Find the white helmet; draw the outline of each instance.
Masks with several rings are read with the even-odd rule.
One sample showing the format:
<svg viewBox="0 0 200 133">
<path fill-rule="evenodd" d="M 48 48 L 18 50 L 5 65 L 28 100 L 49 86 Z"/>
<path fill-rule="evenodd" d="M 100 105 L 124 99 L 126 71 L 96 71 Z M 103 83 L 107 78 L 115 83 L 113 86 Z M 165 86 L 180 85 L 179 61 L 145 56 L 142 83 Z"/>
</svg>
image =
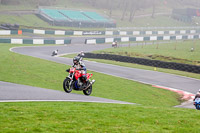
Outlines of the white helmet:
<svg viewBox="0 0 200 133">
<path fill-rule="evenodd" d="M 84 56 L 84 52 L 82 50 L 80 53 L 81 56 Z"/>
</svg>

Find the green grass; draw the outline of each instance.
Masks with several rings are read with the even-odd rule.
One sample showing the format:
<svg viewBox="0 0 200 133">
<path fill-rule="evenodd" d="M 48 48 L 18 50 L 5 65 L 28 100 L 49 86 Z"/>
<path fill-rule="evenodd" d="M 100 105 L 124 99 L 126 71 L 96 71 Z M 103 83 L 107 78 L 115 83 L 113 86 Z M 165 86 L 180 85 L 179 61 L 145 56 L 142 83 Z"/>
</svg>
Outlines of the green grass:
<svg viewBox="0 0 200 133">
<path fill-rule="evenodd" d="M 43 102 L 7 103 L 0 103 L 0 131 L 3 132 L 190 132 L 196 132 L 200 129 L 198 127 L 199 121 L 199 115 L 198 111 L 188 109 L 172 108 L 172 106 L 179 104 L 180 97 L 173 92 L 156 88 L 143 84 L 94 72 L 92 72 L 96 81 L 93 87 L 94 89 L 92 95 L 95 96 L 142 104 L 143 105 L 127 105 L 111 104 L 89 103 L 67 102 Z M 18 54 L 10 52 L 8 49 L 16 46 L 25 46 L 23 45 L 0 44 L 0 56 L 4 58 L 0 58 L 1 65 L 0 66 L 0 81 L 4 81 L 28 85 L 63 91 L 62 86 L 62 82 L 66 76 L 65 69 L 69 67 L 69 66 Z"/>
<path fill-rule="evenodd" d="M 121 27 L 175 27 L 194 26 L 193 23 L 189 24 L 191 23 L 186 23 L 179 21 L 176 20 L 171 18 L 168 16 L 157 16 L 154 18 L 150 17 L 146 17 L 138 18 L 133 19 L 133 22 L 125 21 L 121 21 L 118 17 L 118 20 L 116 17 L 117 23 L 118 25 L 116 26 Z"/>
<path fill-rule="evenodd" d="M 162 44 L 144 45 L 146 44 L 130 47 L 111 48 L 109 49 L 97 51 L 94 53 L 104 53 L 121 55 L 125 56 L 138 57 L 150 59 L 166 61 L 173 62 L 190 64 L 199 65 L 200 63 L 200 44 L 199 46 L 200 41 L 196 40 L 192 41 L 187 41 L 175 42 L 166 44 Z M 193 53 L 189 50 L 193 47 L 195 49 Z"/>
<path fill-rule="evenodd" d="M 34 27 L 38 26 L 45 27 L 49 24 L 44 21 L 38 18 L 37 16 L 33 15 L 18 15 L 20 16 L 14 15 L 0 15 L 1 19 L 0 22 L 3 23 L 9 23 L 14 24 L 16 23 L 20 25 L 32 26 Z"/>
<path fill-rule="evenodd" d="M 15 10 L 29 10 L 36 9 L 37 7 L 37 1 L 27 0 L 20 0 L 20 4 L 16 5 L 6 5 L 0 4 L 0 11 Z M 86 8 L 90 8 L 87 5 L 87 4 L 78 3 L 73 1 L 74 0 L 57 0 L 56 4 L 49 7 L 53 7 L 68 8 L 81 8 L 79 7 Z"/>
<path fill-rule="evenodd" d="M 34 6 L 30 5 L 16 5 L 18 6 L 14 5 L 4 5 L 0 4 L 0 11 L 5 11 L 10 10 L 8 11 L 17 10 L 31 10 L 35 8 Z"/>
<path fill-rule="evenodd" d="M 199 111 L 189 109 L 173 108 L 151 107 L 131 105 L 108 104 L 92 103 L 84 103 L 62 102 L 37 102 L 33 103 L 0 103 L 0 120 L 0 128 L 1 132 L 40 132 L 76 132 L 85 133 L 92 132 L 90 133 L 99 132 L 153 132 L 197 132 L 200 130 L 199 123 L 200 122 L 199 118 L 200 116 Z"/>
<path fill-rule="evenodd" d="M 12 38 L 23 38 L 21 37 L 25 38 L 29 38 L 27 37 L 31 38 L 29 36 L 25 35 L 12 34 L 10 35 L 1 35 L 0 38 L 9 38 L 7 37 Z"/>
</svg>

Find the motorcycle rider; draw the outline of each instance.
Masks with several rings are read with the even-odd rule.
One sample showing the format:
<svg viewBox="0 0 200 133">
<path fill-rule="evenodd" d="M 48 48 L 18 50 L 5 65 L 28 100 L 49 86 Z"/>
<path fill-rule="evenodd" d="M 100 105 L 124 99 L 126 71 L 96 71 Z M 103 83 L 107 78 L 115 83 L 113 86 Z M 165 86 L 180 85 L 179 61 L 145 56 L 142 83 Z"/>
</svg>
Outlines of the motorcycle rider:
<svg viewBox="0 0 200 133">
<path fill-rule="evenodd" d="M 200 98 L 200 88 L 199 90 L 196 94 L 194 99 L 192 100 L 195 101 L 196 98 Z M 194 103 L 194 104 L 195 104 L 196 103 Z"/>
<path fill-rule="evenodd" d="M 82 61 L 84 56 L 85 56 L 84 52 L 82 50 L 77 56 L 81 57 L 80 58 L 80 61 Z"/>
<path fill-rule="evenodd" d="M 115 41 L 112 43 L 112 47 L 116 48 L 117 46 L 117 41 Z"/>
<path fill-rule="evenodd" d="M 87 70 L 84 64 L 81 60 L 81 57 L 79 56 L 77 56 L 73 58 L 73 66 L 71 66 L 76 68 L 76 69 L 80 70 L 82 75 L 81 80 L 82 78 L 83 83 L 86 83 L 84 82 L 88 79 L 87 78 L 86 76 Z M 69 69 L 65 70 L 68 72 L 69 72 Z M 84 85 L 85 87 L 85 84 Z"/>
<path fill-rule="evenodd" d="M 52 52 L 52 56 L 57 55 L 58 54 L 58 50 L 59 49 L 55 50 Z"/>
</svg>

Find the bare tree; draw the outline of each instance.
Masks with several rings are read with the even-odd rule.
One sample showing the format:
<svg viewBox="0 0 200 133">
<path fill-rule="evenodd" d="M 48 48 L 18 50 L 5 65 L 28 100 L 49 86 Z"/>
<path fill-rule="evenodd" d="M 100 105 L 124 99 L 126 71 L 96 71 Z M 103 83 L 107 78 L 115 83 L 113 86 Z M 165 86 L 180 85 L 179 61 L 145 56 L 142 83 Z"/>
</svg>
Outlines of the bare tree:
<svg viewBox="0 0 200 133">
<path fill-rule="evenodd" d="M 130 11 L 129 22 L 132 22 L 136 12 L 139 8 L 139 3 L 138 5 L 139 1 L 135 0 L 131 0 L 130 6 L 131 4 Z"/>
<path fill-rule="evenodd" d="M 123 21 L 128 8 L 129 2 L 128 0 L 123 0 L 123 1 L 125 4 L 122 15 L 121 20 Z"/>
<path fill-rule="evenodd" d="M 40 0 L 35 0 L 36 4 L 36 7 L 39 7 L 40 5 Z"/>
<path fill-rule="evenodd" d="M 145 5 L 146 1 L 147 0 L 139 0 L 141 1 L 135 0 L 130 0 L 131 2 L 130 6 L 131 4 L 130 11 L 129 22 L 132 22 L 135 15 L 137 11 L 143 8 L 146 8 L 146 3 Z"/>
<path fill-rule="evenodd" d="M 133 13 L 135 9 L 134 8 L 134 1 L 132 1 L 130 5 L 131 5 L 130 10 L 129 22 L 132 22 L 133 17 Z"/>
<path fill-rule="evenodd" d="M 96 4 L 97 0 L 91 0 L 92 2 L 92 6 L 95 7 L 96 7 Z"/>
<path fill-rule="evenodd" d="M 107 0 L 107 5 L 109 12 L 109 17 L 111 18 L 112 17 L 113 5 L 112 0 Z"/>
<path fill-rule="evenodd" d="M 124 3 L 124 0 L 119 0 L 117 7 L 118 9 L 122 7 Z"/>
<path fill-rule="evenodd" d="M 156 5 L 155 4 L 155 0 L 152 0 L 152 16 L 150 17 L 154 18 L 155 13 L 155 9 Z"/>
</svg>

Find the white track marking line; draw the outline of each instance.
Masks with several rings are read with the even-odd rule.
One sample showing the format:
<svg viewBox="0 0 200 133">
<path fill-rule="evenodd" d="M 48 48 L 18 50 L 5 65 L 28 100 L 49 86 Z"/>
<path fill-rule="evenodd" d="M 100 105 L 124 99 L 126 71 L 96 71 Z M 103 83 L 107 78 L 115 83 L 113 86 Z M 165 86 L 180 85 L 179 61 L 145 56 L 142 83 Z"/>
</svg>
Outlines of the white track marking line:
<svg viewBox="0 0 200 133">
<path fill-rule="evenodd" d="M 102 101 L 94 101 L 80 100 L 0 100 L 0 103 L 9 102 L 81 102 L 96 103 L 107 103 L 122 104 L 131 104 L 129 105 L 134 104 L 136 103 L 131 103 L 125 102 L 121 101 L 123 102 L 118 101 L 120 102 L 108 102 L 104 101 L 106 102 Z M 138 105 L 140 104 L 135 104 Z"/>
</svg>

